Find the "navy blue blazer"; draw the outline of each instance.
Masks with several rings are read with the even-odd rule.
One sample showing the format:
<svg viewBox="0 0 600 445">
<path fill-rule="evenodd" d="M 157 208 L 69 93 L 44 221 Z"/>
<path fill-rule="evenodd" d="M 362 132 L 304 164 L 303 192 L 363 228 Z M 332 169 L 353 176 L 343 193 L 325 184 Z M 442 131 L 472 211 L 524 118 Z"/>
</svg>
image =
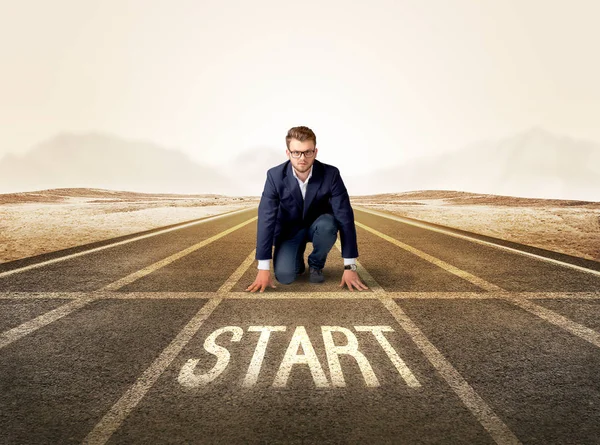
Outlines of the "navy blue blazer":
<svg viewBox="0 0 600 445">
<path fill-rule="evenodd" d="M 340 175 L 339 169 L 315 159 L 311 178 L 308 182 L 304 201 L 297 179 L 293 176 L 292 163 L 289 160 L 268 170 L 264 189 L 258 209 L 256 260 L 272 259 L 272 245 L 277 246 L 283 240 L 292 238 L 300 229 L 309 227 L 321 214 L 328 213 L 333 215 L 339 228 L 343 258 L 358 258 L 357 238 L 353 212 L 348 193 Z"/>
</svg>

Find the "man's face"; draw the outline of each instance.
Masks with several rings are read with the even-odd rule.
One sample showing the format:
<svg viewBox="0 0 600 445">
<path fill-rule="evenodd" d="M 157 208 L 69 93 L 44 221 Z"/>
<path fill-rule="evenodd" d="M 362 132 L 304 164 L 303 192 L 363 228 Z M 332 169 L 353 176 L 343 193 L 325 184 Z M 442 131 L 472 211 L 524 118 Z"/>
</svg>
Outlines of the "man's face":
<svg viewBox="0 0 600 445">
<path fill-rule="evenodd" d="M 291 139 L 289 149 L 286 149 L 286 153 L 296 171 L 302 173 L 308 172 L 313 164 L 317 154 L 318 149 L 316 149 L 312 140 L 302 142 L 295 139 Z M 314 156 L 307 158 L 304 154 L 299 158 L 292 157 L 291 152 L 297 151 L 298 152 L 304 152 L 309 151 L 314 149 Z"/>
</svg>

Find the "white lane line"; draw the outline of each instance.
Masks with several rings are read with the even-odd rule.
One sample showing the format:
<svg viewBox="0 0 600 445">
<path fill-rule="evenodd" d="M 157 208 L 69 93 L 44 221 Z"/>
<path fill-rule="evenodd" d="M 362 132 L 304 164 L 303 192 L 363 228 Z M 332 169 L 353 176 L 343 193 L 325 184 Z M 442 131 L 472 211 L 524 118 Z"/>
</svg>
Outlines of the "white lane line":
<svg viewBox="0 0 600 445">
<path fill-rule="evenodd" d="M 560 300 L 581 299 L 587 299 L 591 300 L 600 299 L 600 292 L 511 292 L 509 296 L 514 296 L 519 298 L 528 300 L 545 299 L 556 299 Z M 506 295 L 501 297 L 503 298 L 507 296 Z"/>
<path fill-rule="evenodd" d="M 496 291 L 494 292 L 504 291 L 504 289 L 454 266 L 437 258 L 411 246 L 401 242 L 383 233 L 361 223 L 355 222 L 356 225 L 393 244 L 453 274 L 487 291 Z"/>
<path fill-rule="evenodd" d="M 204 322 L 221 302 L 223 298 L 245 272 L 254 259 L 254 250 L 222 285 L 216 293 L 210 293 L 217 298 L 210 298 L 207 302 L 179 333 L 175 339 L 168 345 L 136 382 L 115 404 L 86 437 L 82 443 L 87 444 L 105 444 L 138 404 L 166 369 L 198 331 Z M 240 227 L 258 218 L 253 219 L 238 226 Z M 236 230 L 233 227 L 230 231 Z M 221 235 L 227 234 L 224 231 Z"/>
<path fill-rule="evenodd" d="M 356 224 L 372 233 L 429 261 L 475 284 L 491 293 L 495 293 L 494 298 L 502 299 L 525 310 L 562 329 L 585 340 L 600 348 L 600 334 L 592 329 L 567 318 L 551 310 L 527 300 L 532 297 L 518 297 L 502 288 L 493 284 L 431 256 L 411 247 L 361 223 Z M 599 293 L 586 293 L 589 295 L 599 295 Z M 339 240 L 336 244 L 341 251 Z M 544 296 L 537 298 L 547 298 Z"/>
<path fill-rule="evenodd" d="M 440 374 L 465 405 L 478 420 L 497 444 L 517 444 L 521 443 L 511 430 L 507 426 L 495 413 L 492 409 L 476 392 L 452 365 L 426 337 L 417 326 L 392 299 L 382 296 L 380 300 L 429 361 Z"/>
<path fill-rule="evenodd" d="M 600 334 L 597 332 L 585 326 L 567 318 L 551 310 L 527 300 L 519 298 L 506 296 L 504 299 L 521 308 L 558 327 L 582 339 L 587 341 L 596 347 L 600 347 Z"/>
<path fill-rule="evenodd" d="M 255 207 L 248 207 L 240 210 L 230 212 L 209 217 L 200 221 L 192 222 L 178 226 L 135 237 L 110 244 L 79 252 L 33 264 L 0 273 L 0 278 L 51 264 L 85 255 L 121 245 L 137 241 L 169 232 L 212 221 L 234 215 L 243 212 Z"/>
<path fill-rule="evenodd" d="M 352 292 L 348 291 L 334 292 L 295 292 L 291 291 L 287 292 L 279 292 L 266 290 L 263 292 L 231 292 L 224 298 L 229 299 L 273 300 L 282 299 L 343 299 L 354 300 L 365 299 L 365 300 L 378 298 L 373 292 L 363 291 L 362 292 L 356 291 Z"/>
<path fill-rule="evenodd" d="M 372 289 L 379 299 L 428 360 L 440 374 L 464 404 L 478 420 L 498 445 L 521 444 L 519 440 L 503 421 L 498 417 L 492 409 L 476 392 L 452 365 L 427 338 L 416 325 L 393 300 L 357 260 L 357 268 L 362 279 Z M 341 246 L 338 239 L 336 245 L 341 253 Z"/>
<path fill-rule="evenodd" d="M 583 272 L 598 276 L 600 276 L 600 271 L 595 270 L 554 259 L 502 245 L 472 237 L 467 235 L 455 233 L 451 231 L 440 228 L 433 227 L 426 224 L 420 223 L 404 218 L 400 216 L 392 215 L 381 212 L 375 210 L 353 205 L 353 206 L 362 211 L 400 222 L 429 230 L 458 238 L 504 250 L 541 260 L 565 267 L 571 268 Z"/>
<path fill-rule="evenodd" d="M 85 438 L 83 444 L 105 444 L 142 399 L 166 369 L 197 332 L 204 322 L 219 304 L 222 300 L 218 297 L 209 300 L 196 314 L 137 380 L 123 395 Z"/>
<path fill-rule="evenodd" d="M 10 292 L 0 292 L 0 300 L 26 300 L 49 299 L 77 299 L 79 298 L 94 295 L 90 292 L 33 292 L 15 291 Z"/>
<path fill-rule="evenodd" d="M 87 292 L 39 292 L 35 293 L 23 292 L 10 292 L 0 293 L 0 300 L 23 300 L 64 299 L 71 300 L 86 297 L 94 297 L 94 299 L 189 299 L 205 299 L 219 296 L 225 299 L 374 299 L 378 298 L 374 292 L 365 291 L 359 292 L 333 291 L 288 292 L 274 291 L 259 293 L 252 293 L 243 291 L 235 292 L 229 292 L 219 295 L 215 292 L 103 292 L 99 291 Z M 391 291 L 385 295 L 395 299 L 459 299 L 478 300 L 516 298 L 535 301 L 540 299 L 557 300 L 600 300 L 600 292 L 512 292 L 508 295 L 504 292 L 429 292 Z M 357 266 L 360 275 L 364 282 L 369 285 L 364 272 L 361 272 L 361 267 Z"/>
<path fill-rule="evenodd" d="M 237 230 L 258 219 L 258 217 L 254 217 L 211 237 L 159 261 L 116 281 L 107 285 L 99 290 L 106 291 L 115 291 L 145 276 L 150 274 L 163 267 L 221 238 Z"/>
<path fill-rule="evenodd" d="M 79 298 L 71 301 L 61 306 L 43 314 L 16 327 L 8 330 L 0 334 L 0 349 L 21 338 L 57 320 L 77 310 L 95 300 L 92 296 L 85 298 Z"/>
<path fill-rule="evenodd" d="M 255 260 L 256 249 L 254 249 L 246 258 L 242 263 L 236 270 L 226 281 L 220 288 L 218 291 L 220 293 L 225 297 L 245 273 Z"/>
<path fill-rule="evenodd" d="M 386 354 L 408 386 L 415 388 L 422 386 L 416 377 L 400 357 L 384 335 L 383 332 L 391 332 L 394 330 L 389 326 L 355 326 L 355 330 L 358 332 L 371 332 L 374 336 Z"/>
<path fill-rule="evenodd" d="M 35 294 L 32 298 L 74 298 L 68 296 L 74 294 L 76 299 L 5 332 L 0 334 L 0 348 L 4 347 L 12 342 L 29 334 L 40 328 L 49 324 L 91 302 L 98 299 L 114 299 L 116 295 L 111 292 L 103 292 L 98 291 L 89 293 L 47 293 L 44 297 L 43 293 Z M 231 290 L 231 289 L 245 272 L 254 259 L 254 250 L 219 289 L 216 294 L 214 292 L 208 293 L 198 293 L 202 296 L 196 298 L 213 298 L 216 296 L 222 296 Z M 15 293 L 7 293 L 7 296 L 0 296 L 0 298 L 15 298 Z M 248 223 L 248 221 L 228 230 L 231 231 Z M 226 234 L 226 231 L 212 238 L 217 239 Z M 181 293 L 188 298 L 195 293 Z M 25 299 L 24 293 L 18 293 L 21 294 L 18 298 Z M 135 294 L 129 298 L 139 298 L 139 294 Z M 139 293 L 148 297 L 152 293 Z M 153 298 L 165 298 L 155 296 Z M 119 299 L 123 296 L 117 296 Z"/>
</svg>

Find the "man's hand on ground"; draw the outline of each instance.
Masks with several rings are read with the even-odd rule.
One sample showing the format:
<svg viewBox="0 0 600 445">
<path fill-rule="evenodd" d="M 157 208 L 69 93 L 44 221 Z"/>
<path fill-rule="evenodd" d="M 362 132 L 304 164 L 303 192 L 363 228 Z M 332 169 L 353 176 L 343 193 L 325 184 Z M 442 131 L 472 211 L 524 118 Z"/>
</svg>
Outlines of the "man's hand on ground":
<svg viewBox="0 0 600 445">
<path fill-rule="evenodd" d="M 345 283 L 351 291 L 354 291 L 353 286 L 360 291 L 364 289 L 369 289 L 366 285 L 362 283 L 356 271 L 349 270 L 345 270 L 343 274 L 341 282 L 339 287 L 343 287 Z"/>
<path fill-rule="evenodd" d="M 270 270 L 258 270 L 257 276 L 255 280 L 246 290 L 247 291 L 255 292 L 255 291 L 260 289 L 260 292 L 263 292 L 268 285 L 273 288 L 277 288 L 276 287 L 273 282 L 271 275 Z"/>
</svg>

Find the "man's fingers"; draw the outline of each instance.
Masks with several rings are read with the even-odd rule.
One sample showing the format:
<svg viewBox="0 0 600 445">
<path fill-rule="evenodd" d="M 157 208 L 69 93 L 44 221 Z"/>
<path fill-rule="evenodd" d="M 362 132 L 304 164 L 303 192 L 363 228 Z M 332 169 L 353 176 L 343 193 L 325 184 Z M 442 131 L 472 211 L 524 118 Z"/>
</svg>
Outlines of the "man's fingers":
<svg viewBox="0 0 600 445">
<path fill-rule="evenodd" d="M 359 279 L 356 283 L 355 281 L 355 287 L 356 285 L 357 289 L 361 290 L 360 288 L 364 289 L 368 289 Z"/>
<path fill-rule="evenodd" d="M 256 281 L 249 286 L 246 290 L 247 291 L 254 292 L 259 290 L 260 292 L 264 292 L 265 289 L 269 286 L 273 288 L 277 288 L 277 287 L 271 279 L 270 281 L 265 283 L 261 283 L 258 281 Z"/>
<path fill-rule="evenodd" d="M 342 280 L 339 286 L 340 287 L 344 287 L 342 286 L 347 285 L 350 291 L 354 291 L 353 285 L 355 287 L 356 287 L 357 290 L 362 291 L 363 289 L 368 290 L 368 287 L 358 279 L 359 280 L 353 281 L 347 280 L 347 281 L 342 278 Z"/>
<path fill-rule="evenodd" d="M 353 283 L 349 280 L 345 281 L 347 280 L 342 279 L 342 283 L 340 285 L 341 288 L 344 284 L 346 284 L 349 290 L 353 292 L 354 290 L 352 286 Z"/>
<path fill-rule="evenodd" d="M 369 289 L 359 280 L 357 280 L 352 283 L 356 288 L 357 290 L 361 291 L 365 289 Z"/>
</svg>

